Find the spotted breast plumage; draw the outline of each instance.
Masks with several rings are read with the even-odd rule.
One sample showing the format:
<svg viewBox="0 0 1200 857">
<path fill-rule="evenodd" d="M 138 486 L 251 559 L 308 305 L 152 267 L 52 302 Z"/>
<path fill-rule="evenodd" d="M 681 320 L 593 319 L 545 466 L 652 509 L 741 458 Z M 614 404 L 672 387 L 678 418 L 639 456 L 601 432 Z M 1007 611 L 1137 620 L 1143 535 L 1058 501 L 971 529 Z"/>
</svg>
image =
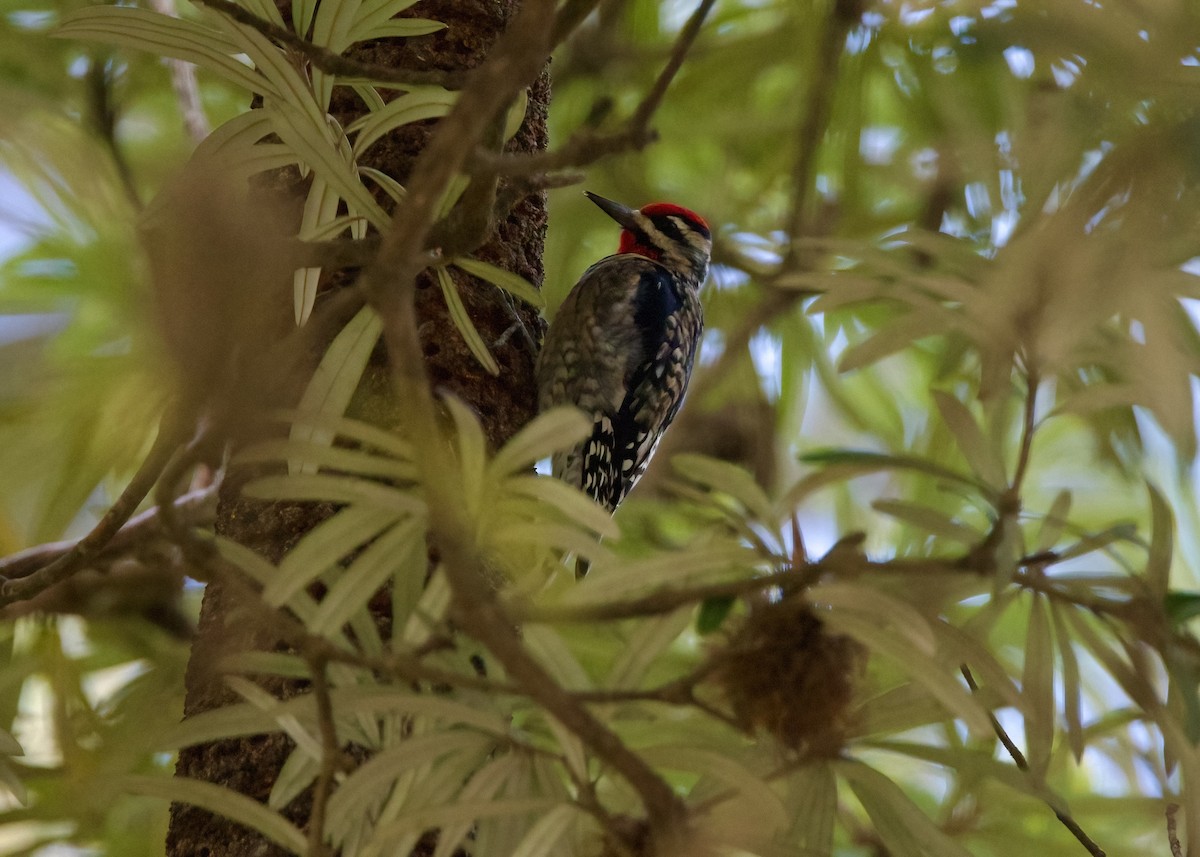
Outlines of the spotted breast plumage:
<svg viewBox="0 0 1200 857">
<path fill-rule="evenodd" d="M 636 210 L 589 193 L 588 197 L 623 227 L 617 254 L 600 260 L 586 271 L 561 306 L 546 335 L 537 368 L 540 410 L 569 403 L 592 417 L 592 433 L 584 442 L 554 458 L 554 473 L 614 511 L 643 474 L 664 433 L 681 408 L 704 325 L 699 292 L 707 273 L 711 250 L 711 233 L 705 221 L 693 212 L 673 204 L 655 203 Z"/>
</svg>

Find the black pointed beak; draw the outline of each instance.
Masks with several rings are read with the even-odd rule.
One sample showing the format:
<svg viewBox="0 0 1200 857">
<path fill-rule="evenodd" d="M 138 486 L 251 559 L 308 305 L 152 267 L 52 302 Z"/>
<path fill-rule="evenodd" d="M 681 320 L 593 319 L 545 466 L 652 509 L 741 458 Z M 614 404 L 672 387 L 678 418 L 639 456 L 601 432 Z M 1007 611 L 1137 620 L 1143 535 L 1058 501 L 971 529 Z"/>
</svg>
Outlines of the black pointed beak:
<svg viewBox="0 0 1200 857">
<path fill-rule="evenodd" d="M 632 229 L 636 227 L 635 210 L 621 204 L 605 198 L 589 191 L 585 191 L 586 196 L 612 219 L 626 229 Z"/>
</svg>

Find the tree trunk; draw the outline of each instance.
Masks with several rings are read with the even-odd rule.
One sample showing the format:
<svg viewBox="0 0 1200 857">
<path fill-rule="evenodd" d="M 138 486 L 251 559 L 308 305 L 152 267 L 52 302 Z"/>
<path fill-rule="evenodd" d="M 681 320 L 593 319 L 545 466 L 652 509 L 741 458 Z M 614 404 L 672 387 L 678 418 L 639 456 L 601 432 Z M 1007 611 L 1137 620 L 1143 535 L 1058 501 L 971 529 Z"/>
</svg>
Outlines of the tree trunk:
<svg viewBox="0 0 1200 857">
<path fill-rule="evenodd" d="M 478 365 L 453 325 L 435 282 L 430 278 L 418 282 L 417 305 L 426 369 L 434 386 L 455 394 L 476 410 L 493 445 L 499 445 L 532 417 L 535 407 L 533 372 L 535 349 L 528 336 L 510 335 L 492 349 L 502 373 L 494 378 Z M 398 68 L 458 70 L 478 66 L 514 11 L 515 0 L 425 0 L 412 12 L 448 24 L 447 29 L 429 36 L 355 46 L 353 56 Z M 198 633 L 188 670 L 185 717 L 235 701 L 213 665 L 225 651 L 275 647 L 275 642 L 249 624 L 230 621 L 237 605 L 220 585 L 210 584 L 205 594 Z M 177 775 L 214 782 L 265 802 L 282 765 L 295 744 L 279 733 L 188 748 L 180 753 Z M 306 533 L 332 511 L 327 505 L 250 502 L 240 497 L 238 474 L 231 474 L 222 492 L 216 531 L 276 562 Z M 235 857 L 286 853 L 254 832 L 201 809 L 179 804 L 172 807 L 167 849 L 169 857 Z M 476 256 L 521 275 L 540 287 L 546 215 L 544 197 L 540 193 L 523 199 Z M 486 341 L 497 344 L 518 319 L 497 288 L 463 278 L 459 283 L 465 305 Z M 429 137 L 430 122 L 403 127 L 368 150 L 364 162 L 406 182 L 412 163 Z M 378 346 L 356 397 L 356 416 L 392 426 L 398 404 L 391 394 L 387 356 Z M 549 81 L 545 73 L 532 88 L 525 123 L 507 149 L 526 152 L 545 148 Z M 362 104 L 348 88 L 335 91 L 331 111 L 344 126 L 364 110 Z M 307 791 L 286 807 L 284 814 L 300 827 L 306 824 L 312 801 Z M 261 684 L 280 697 L 294 694 L 305 686 L 270 680 Z M 522 306 L 516 310 L 525 329 L 536 334 L 540 322 L 532 309 Z M 380 603 L 376 614 L 382 625 L 391 614 L 387 603 Z M 352 277 L 343 271 L 331 278 L 335 283 Z"/>
</svg>

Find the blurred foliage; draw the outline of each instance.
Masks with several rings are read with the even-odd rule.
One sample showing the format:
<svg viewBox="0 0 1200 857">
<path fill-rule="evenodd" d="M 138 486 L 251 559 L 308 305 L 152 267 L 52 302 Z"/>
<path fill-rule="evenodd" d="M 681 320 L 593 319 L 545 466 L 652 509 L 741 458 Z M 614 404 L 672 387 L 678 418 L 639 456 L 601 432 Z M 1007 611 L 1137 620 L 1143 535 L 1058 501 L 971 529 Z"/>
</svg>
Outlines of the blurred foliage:
<svg viewBox="0 0 1200 857">
<path fill-rule="evenodd" d="M 680 419 L 695 438 L 716 432 L 722 409 L 755 413 L 759 426 L 731 429 L 721 456 L 754 465 L 754 474 L 698 456 L 658 466 L 619 517 L 623 538 L 562 492 L 517 475 L 518 466 L 562 443 L 569 421 L 548 423 L 489 465 L 470 415 L 455 414 L 463 484 L 480 549 L 509 575 L 507 595 L 530 611 L 525 640 L 566 686 L 599 692 L 653 688 L 733 651 L 702 696 L 760 734 L 751 741 L 731 723 L 636 701 L 605 704 L 611 723 L 691 801 L 717 806 L 700 827 L 714 840 L 755 853 L 914 854 L 1084 853 L 1046 804 L 1064 808 L 1110 856 L 1168 853 L 1164 803 L 1181 801 L 1193 844 L 1200 833 L 1200 649 L 1192 632 L 1200 601 L 1200 511 L 1194 498 L 1200 200 L 1200 13 L 1184 0 L 1148 4 L 868 2 L 847 21 L 821 2 L 728 0 L 718 5 L 654 121 L 660 141 L 593 166 L 587 187 L 633 205 L 666 198 L 704 213 L 718 239 L 698 389 Z M 77 530 L 139 458 L 174 379 L 153 311 L 158 295 L 139 236 L 140 210 L 181 167 L 191 149 L 166 69 L 150 54 L 46 37 L 62 16 L 86 6 L 4 0 L 0 9 L 0 186 L 6 189 L 0 297 L 0 550 L 8 552 Z M 26 618 L 1 629 L 0 720 L 29 758 L 0 736 L 0 782 L 17 789 L 0 830 L 0 853 L 33 853 L 45 841 L 71 842 L 109 854 L 159 853 L 166 803 L 115 793 L 115 780 L 144 795 L 147 774 L 169 770 L 169 748 L 244 727 L 234 714 L 293 735 L 299 748 L 270 805 L 275 810 L 316 777 L 312 713 L 287 721 L 244 681 L 241 710 L 165 735 L 142 724 L 172 725 L 181 695 L 182 645 L 139 623 Z M 543 842 L 592 842 L 596 821 L 567 811 L 563 780 L 596 773 L 574 739 L 527 701 L 464 692 L 435 717 L 398 681 L 386 713 L 370 706 L 363 668 L 333 674 L 334 700 L 356 719 L 346 733 L 393 766 L 388 826 L 374 826 L 371 801 L 330 831 L 349 852 L 372 836 L 413 836 L 431 800 L 526 799 L 547 815 Z M 314 631 L 343 646 L 347 621 L 362 643 L 366 597 L 395 571 L 362 546 L 375 539 L 403 553 L 424 536 L 408 451 L 333 416 L 248 459 L 289 461 L 292 477 L 256 487 L 268 496 L 335 496 L 350 504 L 278 569 L 223 546 Z M 602 7 L 554 59 L 553 142 L 628 116 L 657 74 L 691 4 L 637 0 Z M 705 602 L 700 635 L 692 608 L 622 623 L 581 622 L 578 615 L 659 587 L 735 581 L 783 568 L 821 572 L 795 613 L 749 600 Z M 553 191 L 544 298 L 553 309 L 588 264 L 616 247 L 611 225 L 573 189 Z M 396 626 L 407 629 L 399 648 L 420 646 L 447 607 L 443 580 L 421 593 L 397 574 Z M 416 723 L 438 772 L 423 797 L 401 779 L 410 752 L 398 723 Z M 249 106 L 242 90 L 202 70 L 199 93 L 214 127 Z M 511 853 L 533 817 L 515 812 L 481 828 L 480 853 Z M 806 705 L 843 746 L 840 758 L 807 758 Z M 590 556 L 594 572 L 577 588 L 554 574 L 560 549 Z M 337 198 L 315 190 L 305 230 L 339 228 Z M 384 500 L 354 479 L 329 482 L 319 467 L 402 481 Z M 743 675 L 747 661 L 789 681 L 769 704 Z M 625 813 L 638 806 L 625 783 L 602 777 L 597 798 Z M 370 347 L 358 332 L 328 371 L 354 375 Z M 1026 773 L 994 739 L 989 711 L 1026 754 Z M 351 461 L 327 444 L 340 431 L 377 451 Z M 246 660 L 245 671 L 304 675 L 303 662 Z M 440 668 L 473 676 L 467 655 L 455 650 L 434 659 Z M 320 574 L 339 598 L 311 604 L 303 588 Z M 969 662 L 982 691 L 968 693 L 956 670 Z M 115 138 L 103 139 L 102 107 L 116 110 Z M 297 317 L 312 308 L 297 275 Z M 362 781 L 342 782 L 347 813 Z M 234 804 L 162 790 L 231 811 Z M 795 654 L 787 634 L 815 642 Z M 449 725 L 458 743 L 437 745 Z"/>
</svg>

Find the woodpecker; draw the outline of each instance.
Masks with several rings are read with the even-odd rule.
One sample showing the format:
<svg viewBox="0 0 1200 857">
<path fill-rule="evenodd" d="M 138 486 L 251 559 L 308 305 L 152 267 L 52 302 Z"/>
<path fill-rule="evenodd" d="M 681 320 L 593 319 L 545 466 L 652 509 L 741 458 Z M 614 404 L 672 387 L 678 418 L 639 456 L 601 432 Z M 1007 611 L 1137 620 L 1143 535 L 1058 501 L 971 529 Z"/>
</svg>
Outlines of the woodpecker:
<svg viewBox="0 0 1200 857">
<path fill-rule="evenodd" d="M 636 210 L 588 192 L 587 197 L 622 227 L 618 251 L 589 267 L 562 304 L 548 331 L 536 366 L 540 411 L 561 405 L 574 405 L 592 417 L 592 434 L 573 449 L 554 457 L 554 475 L 583 490 L 612 513 L 639 479 L 682 403 L 704 324 L 699 292 L 707 274 L 711 251 L 711 231 L 703 218 L 683 206 L 655 202 Z"/>
</svg>

